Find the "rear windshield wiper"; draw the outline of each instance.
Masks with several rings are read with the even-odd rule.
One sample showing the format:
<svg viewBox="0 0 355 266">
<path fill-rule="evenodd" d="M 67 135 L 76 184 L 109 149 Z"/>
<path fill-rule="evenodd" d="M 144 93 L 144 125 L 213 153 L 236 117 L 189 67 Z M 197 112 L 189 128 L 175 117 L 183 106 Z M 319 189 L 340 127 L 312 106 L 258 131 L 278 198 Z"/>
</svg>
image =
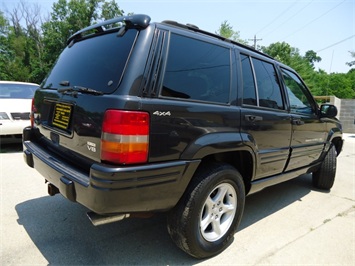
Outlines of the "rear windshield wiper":
<svg viewBox="0 0 355 266">
<path fill-rule="evenodd" d="M 77 92 L 83 93 L 97 95 L 103 95 L 104 93 L 100 91 L 95 90 L 90 88 L 79 86 L 74 86 L 70 87 L 60 88 L 57 90 L 59 93 L 66 93 L 70 92 L 74 95 L 76 95 L 79 93 Z"/>
</svg>

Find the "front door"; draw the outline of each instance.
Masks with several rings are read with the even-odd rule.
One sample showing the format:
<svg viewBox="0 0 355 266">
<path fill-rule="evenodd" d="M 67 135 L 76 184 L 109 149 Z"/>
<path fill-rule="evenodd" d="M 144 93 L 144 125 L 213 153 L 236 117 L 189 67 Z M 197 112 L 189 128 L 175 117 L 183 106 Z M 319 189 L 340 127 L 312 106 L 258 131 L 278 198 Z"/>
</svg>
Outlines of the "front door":
<svg viewBox="0 0 355 266">
<path fill-rule="evenodd" d="M 282 73 L 290 103 L 290 108 L 292 128 L 291 154 L 289 163 L 286 169 L 286 171 L 295 169 L 312 164 L 314 162 L 319 158 L 323 150 L 326 137 L 326 125 L 319 119 L 318 108 L 311 94 L 302 81 L 294 72 L 282 68 Z"/>
</svg>

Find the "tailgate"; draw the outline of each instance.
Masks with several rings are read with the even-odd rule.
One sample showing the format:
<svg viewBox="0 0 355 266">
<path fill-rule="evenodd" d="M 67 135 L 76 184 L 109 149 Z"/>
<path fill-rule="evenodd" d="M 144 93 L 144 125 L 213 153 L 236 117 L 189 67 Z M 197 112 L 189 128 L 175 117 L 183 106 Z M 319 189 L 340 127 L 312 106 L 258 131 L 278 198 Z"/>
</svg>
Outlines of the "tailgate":
<svg viewBox="0 0 355 266">
<path fill-rule="evenodd" d="M 35 125 L 39 130 L 43 137 L 51 141 L 52 148 L 59 152 L 66 150 L 70 150 L 75 153 L 91 159 L 95 161 L 100 161 L 100 142 L 102 121 L 105 109 L 99 104 L 94 104 L 97 100 L 96 96 L 82 95 L 73 100 L 72 97 L 64 96 L 60 98 L 52 97 L 48 97 L 48 93 L 41 103 L 35 101 L 35 106 L 37 110 L 35 114 Z M 37 98 L 44 92 L 38 92 L 35 97 Z"/>
</svg>

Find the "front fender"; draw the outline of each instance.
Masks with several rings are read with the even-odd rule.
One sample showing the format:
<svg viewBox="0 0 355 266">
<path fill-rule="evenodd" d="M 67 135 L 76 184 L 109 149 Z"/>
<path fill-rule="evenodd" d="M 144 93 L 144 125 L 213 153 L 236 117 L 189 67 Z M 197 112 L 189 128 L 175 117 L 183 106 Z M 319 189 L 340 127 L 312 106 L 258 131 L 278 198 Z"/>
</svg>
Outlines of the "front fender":
<svg viewBox="0 0 355 266">
<path fill-rule="evenodd" d="M 335 145 L 337 153 L 337 156 L 341 153 L 343 145 L 343 136 L 341 127 L 340 123 L 339 125 L 334 123 L 330 123 L 327 125 L 329 125 L 327 129 L 328 133 L 326 141 L 325 150 L 327 153 L 332 145 Z"/>
</svg>

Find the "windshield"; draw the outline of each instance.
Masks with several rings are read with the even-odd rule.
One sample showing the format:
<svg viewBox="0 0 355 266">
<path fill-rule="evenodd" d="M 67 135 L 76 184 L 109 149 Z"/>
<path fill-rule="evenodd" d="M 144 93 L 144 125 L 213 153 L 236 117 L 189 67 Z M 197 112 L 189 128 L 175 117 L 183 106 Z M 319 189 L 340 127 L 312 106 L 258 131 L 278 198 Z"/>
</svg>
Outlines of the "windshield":
<svg viewBox="0 0 355 266">
<path fill-rule="evenodd" d="M 24 84 L 23 84 L 22 84 L 0 83 L 0 98 L 3 99 L 32 99 L 34 95 L 35 90 L 38 88 L 38 85 Z"/>
<path fill-rule="evenodd" d="M 131 29 L 122 37 L 118 37 L 116 32 L 85 39 L 65 48 L 43 84 L 42 88 L 63 88 L 63 86 L 80 86 L 85 87 L 105 93 L 112 93 L 117 87 L 120 80 L 129 55 L 133 45 L 134 40 L 137 34 L 137 30 Z"/>
</svg>

